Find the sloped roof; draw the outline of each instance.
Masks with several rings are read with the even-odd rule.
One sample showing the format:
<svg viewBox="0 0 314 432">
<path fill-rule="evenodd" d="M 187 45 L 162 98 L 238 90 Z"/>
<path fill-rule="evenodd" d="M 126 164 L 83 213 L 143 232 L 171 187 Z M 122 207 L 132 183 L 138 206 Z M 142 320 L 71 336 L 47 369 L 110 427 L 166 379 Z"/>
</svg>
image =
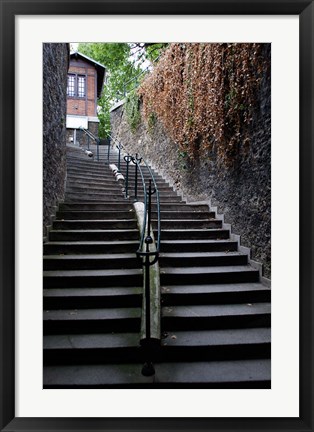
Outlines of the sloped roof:
<svg viewBox="0 0 314 432">
<path fill-rule="evenodd" d="M 100 97 L 102 90 L 104 82 L 106 67 L 93 59 L 79 52 L 74 52 L 70 54 L 70 59 L 80 59 L 84 61 L 89 63 L 95 67 L 97 71 L 97 97 Z"/>
</svg>

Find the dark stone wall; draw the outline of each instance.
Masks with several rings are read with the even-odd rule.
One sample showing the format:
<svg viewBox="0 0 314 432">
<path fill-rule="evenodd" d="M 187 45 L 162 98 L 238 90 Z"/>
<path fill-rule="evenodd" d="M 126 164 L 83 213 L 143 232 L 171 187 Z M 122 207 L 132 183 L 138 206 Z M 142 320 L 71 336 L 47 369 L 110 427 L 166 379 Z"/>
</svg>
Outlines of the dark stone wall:
<svg viewBox="0 0 314 432">
<path fill-rule="evenodd" d="M 69 48 L 68 44 L 60 43 L 43 44 L 43 232 L 46 236 L 46 226 L 50 224 L 50 217 L 54 211 L 53 207 L 64 199 L 66 172 L 66 98 L 67 76 L 69 57 Z"/>
<path fill-rule="evenodd" d="M 246 152 L 240 150 L 232 168 L 218 167 L 214 150 L 209 153 L 208 157 L 198 158 L 193 161 L 189 160 L 178 150 L 178 146 L 171 140 L 159 122 L 148 129 L 143 120 L 135 133 L 131 132 L 122 106 L 111 113 L 111 127 L 113 135 L 118 138 L 130 153 L 138 152 L 167 176 L 182 193 L 191 200 L 211 199 L 211 206 L 218 206 L 219 212 L 225 214 L 225 222 L 232 224 L 232 232 L 241 235 L 241 244 L 251 248 L 253 259 L 260 262 L 264 265 L 264 275 L 270 278 L 271 270 L 271 91 L 270 74 L 265 73 L 260 90 L 260 102 L 255 112 L 253 124 L 250 133 L 250 145 Z M 270 57 L 270 45 L 265 45 L 265 55 Z"/>
</svg>

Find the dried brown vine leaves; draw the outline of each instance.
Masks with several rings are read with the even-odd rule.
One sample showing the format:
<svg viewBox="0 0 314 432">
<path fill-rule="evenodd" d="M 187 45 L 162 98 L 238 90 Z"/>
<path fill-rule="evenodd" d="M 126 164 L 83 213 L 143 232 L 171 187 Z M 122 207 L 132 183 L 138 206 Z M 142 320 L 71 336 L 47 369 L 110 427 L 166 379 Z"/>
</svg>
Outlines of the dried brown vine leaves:
<svg viewBox="0 0 314 432">
<path fill-rule="evenodd" d="M 262 44 L 211 44 L 171 43 L 153 71 L 144 81 L 139 89 L 139 95 L 143 100 L 143 110 L 146 121 L 154 114 L 161 121 L 173 140 L 178 144 L 180 150 L 186 152 L 190 158 L 206 154 L 215 146 L 219 162 L 230 165 L 239 151 L 244 150 L 249 143 L 249 130 L 260 101 L 260 85 L 263 76 L 269 75 L 270 64 L 262 52 Z"/>
</svg>

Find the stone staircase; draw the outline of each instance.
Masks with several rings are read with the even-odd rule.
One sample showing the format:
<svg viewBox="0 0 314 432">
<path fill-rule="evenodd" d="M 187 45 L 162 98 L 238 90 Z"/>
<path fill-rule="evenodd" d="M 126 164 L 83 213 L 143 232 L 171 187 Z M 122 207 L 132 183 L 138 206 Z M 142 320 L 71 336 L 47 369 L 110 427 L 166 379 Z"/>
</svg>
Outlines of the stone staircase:
<svg viewBox="0 0 314 432">
<path fill-rule="evenodd" d="M 162 299 L 161 321 L 162 333 L 161 347 L 155 353 L 155 376 L 148 377 L 142 376 L 143 353 L 139 343 L 140 335 L 142 292 L 142 267 L 135 254 L 138 247 L 139 235 L 132 199 L 125 198 L 105 160 L 97 162 L 87 157 L 81 149 L 69 147 L 67 155 L 67 185 L 65 202 L 61 203 L 44 249 L 44 388 L 270 388 L 270 353 L 271 349 L 270 326 L 270 288 L 260 282 L 259 272 L 248 264 L 248 257 L 238 251 L 238 243 L 230 240 L 230 233 L 205 205 L 187 205 L 161 176 L 155 173 L 161 201 L 161 234 L 160 275 Z M 156 228 L 156 206 L 153 205 L 153 227 Z M 139 189 L 139 201 L 143 196 L 143 190 Z M 134 182 L 130 180 L 130 192 Z M 126 166 L 122 163 L 122 173 Z"/>
</svg>

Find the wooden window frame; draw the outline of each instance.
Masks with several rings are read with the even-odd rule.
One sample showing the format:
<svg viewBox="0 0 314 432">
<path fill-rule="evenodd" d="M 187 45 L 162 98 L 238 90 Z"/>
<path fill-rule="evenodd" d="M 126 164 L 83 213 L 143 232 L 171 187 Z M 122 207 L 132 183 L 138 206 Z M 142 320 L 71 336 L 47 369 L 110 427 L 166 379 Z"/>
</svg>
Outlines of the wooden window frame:
<svg viewBox="0 0 314 432">
<path fill-rule="evenodd" d="M 66 76 L 68 76 L 67 89 L 67 96 L 68 98 L 81 99 L 86 99 L 87 91 L 87 78 L 86 74 L 71 73 L 71 72 Z M 69 94 L 69 77 L 73 77 L 74 79 L 74 94 L 72 95 Z M 84 94 L 82 95 L 79 94 L 79 88 L 80 90 L 79 82 L 79 78 L 83 78 L 84 86 Z"/>
</svg>

